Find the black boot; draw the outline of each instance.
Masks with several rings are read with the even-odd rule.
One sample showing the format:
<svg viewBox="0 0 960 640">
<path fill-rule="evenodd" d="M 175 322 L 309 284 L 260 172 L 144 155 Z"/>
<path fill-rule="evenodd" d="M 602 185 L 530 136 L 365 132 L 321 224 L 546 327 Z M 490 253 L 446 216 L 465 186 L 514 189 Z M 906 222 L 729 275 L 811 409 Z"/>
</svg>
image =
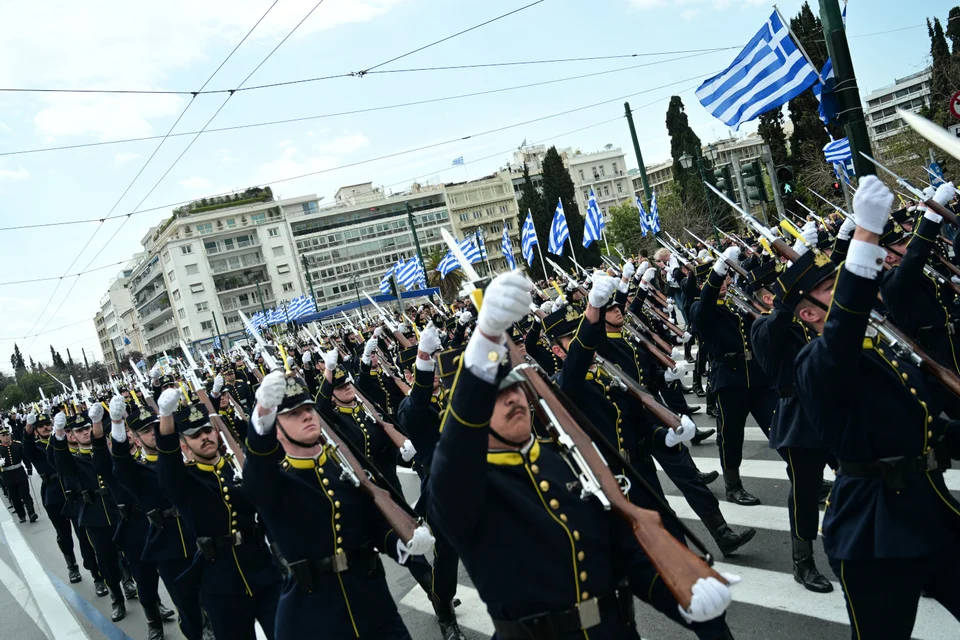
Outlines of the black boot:
<svg viewBox="0 0 960 640">
<path fill-rule="evenodd" d="M 815 565 L 813 553 L 813 542 L 808 540 L 799 540 L 792 537 L 793 574 L 796 581 L 804 586 L 807 590 L 818 593 L 828 593 L 833 591 L 833 586 L 830 581 L 819 572 Z"/>
<path fill-rule="evenodd" d="M 707 415 L 715 418 L 719 418 L 719 413 L 716 402 L 716 395 L 708 390 L 706 394 L 706 411 Z"/>
<path fill-rule="evenodd" d="M 456 602 L 440 603 L 432 598 L 431 599 L 437 618 L 438 624 L 440 628 L 442 640 L 466 640 L 458 625 L 454 608 Z"/>
<path fill-rule="evenodd" d="M 706 390 L 704 389 L 700 380 L 696 378 L 693 383 L 693 393 L 699 398 L 704 398 L 707 394 Z"/>
<path fill-rule="evenodd" d="M 21 523 L 25 523 L 26 521 L 26 516 L 24 515 L 19 515 L 19 522 Z"/>
<path fill-rule="evenodd" d="M 123 591 L 122 590 L 119 585 L 108 585 L 109 590 L 112 602 L 111 615 L 111 619 L 114 623 L 126 617 L 126 611 Z"/>
<path fill-rule="evenodd" d="M 708 485 L 715 481 L 719 477 L 719 473 L 715 470 L 708 473 L 702 473 L 698 472 L 698 476 L 700 480 L 704 485 Z"/>
<path fill-rule="evenodd" d="M 148 631 L 147 640 L 162 640 L 164 637 L 164 633 L 160 611 L 156 603 L 150 606 L 144 605 L 141 601 L 141 605 L 147 622 Z"/>
<path fill-rule="evenodd" d="M 760 504 L 760 500 L 746 491 L 743 487 L 738 469 L 726 469 L 723 473 L 726 489 L 726 497 L 727 501 L 744 506 L 755 506 Z"/>
<path fill-rule="evenodd" d="M 82 577 L 78 567 L 75 563 L 73 564 L 68 564 L 68 578 L 70 583 L 74 584 L 78 583 L 82 581 Z"/>
<path fill-rule="evenodd" d="M 697 429 L 694 437 L 690 441 L 692 445 L 696 446 L 700 445 L 702 441 L 712 436 L 716 431 L 715 429 L 709 429 L 703 430 Z"/>
<path fill-rule="evenodd" d="M 692 355 L 692 347 L 693 345 L 692 340 L 688 340 L 684 345 L 684 358 L 688 363 L 695 364 L 695 361 Z"/>
<path fill-rule="evenodd" d="M 104 580 L 100 577 L 94 579 L 95 592 L 98 597 L 102 597 L 108 595 L 109 591 Z"/>
<path fill-rule="evenodd" d="M 756 534 L 756 530 L 751 528 L 746 529 L 740 533 L 736 533 L 729 527 L 720 511 L 716 511 L 703 518 L 703 522 L 710 532 L 721 551 L 724 557 L 732 556 L 741 547 L 754 538 Z"/>
<path fill-rule="evenodd" d="M 120 564 L 121 572 L 121 581 L 122 587 L 125 597 L 129 600 L 138 598 L 138 590 L 127 563 L 122 561 Z"/>
<path fill-rule="evenodd" d="M 32 523 L 38 522 L 37 521 L 39 517 L 37 513 L 33 512 L 29 514 L 29 522 Z"/>
<path fill-rule="evenodd" d="M 177 612 L 164 606 L 162 602 L 158 597 L 157 606 L 162 620 L 165 621 L 171 620 L 176 614 Z"/>
</svg>

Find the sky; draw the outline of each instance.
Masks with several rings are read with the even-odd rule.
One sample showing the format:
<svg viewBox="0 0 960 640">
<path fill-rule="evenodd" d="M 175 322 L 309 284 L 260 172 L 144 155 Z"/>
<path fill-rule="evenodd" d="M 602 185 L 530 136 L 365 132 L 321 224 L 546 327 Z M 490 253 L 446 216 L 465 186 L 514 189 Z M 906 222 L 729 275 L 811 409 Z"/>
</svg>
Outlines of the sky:
<svg viewBox="0 0 960 640">
<path fill-rule="evenodd" d="M 64 356 L 102 358 L 92 318 L 108 285 L 151 226 L 168 217 L 174 204 L 266 183 L 282 198 L 314 193 L 330 202 L 338 186 L 366 182 L 399 192 L 414 182 L 449 182 L 484 176 L 503 166 L 523 141 L 596 152 L 609 143 L 625 149 L 629 168 L 637 165 L 623 112 L 624 99 L 631 103 L 647 166 L 670 157 L 664 116 L 671 94 L 682 96 L 691 124 L 704 142 L 732 135 L 724 124 L 708 115 L 692 96 L 698 83 L 729 65 L 739 50 L 699 51 L 744 45 L 772 13 L 771 3 L 757 0 L 605 0 L 595 3 L 549 0 L 382 66 L 367 74 L 229 93 L 190 95 L 21 92 L 9 89 L 198 91 L 272 4 L 272 0 L 170 0 L 146 3 L 94 0 L 84 2 L 50 1 L 0 3 L 0 97 L 0 366 L 6 371 L 15 341 L 26 356 L 48 363 L 51 343 Z M 528 4 L 535 0 L 488 0 L 482 3 L 429 0 L 324 0 L 287 40 L 269 55 L 316 4 L 316 0 L 280 0 L 206 85 L 206 90 L 234 89 L 248 87 L 362 71 Z M 945 20 L 953 1 L 850 0 L 847 21 L 851 50 L 862 95 L 927 66 L 930 47 L 923 20 L 936 15 Z M 634 54 L 629 58 L 446 70 L 409 71 L 434 67 Z M 298 122 L 189 135 L 175 134 L 292 119 Z M 785 17 L 794 16 L 803 2 L 783 0 L 778 5 Z M 107 220 L 19 230 L 7 227 L 101 219 Z M 50 148 L 93 143 L 110 143 L 62 151 Z M 396 106 L 428 99 L 430 104 Z M 461 155 L 466 166 L 451 165 Z"/>
</svg>

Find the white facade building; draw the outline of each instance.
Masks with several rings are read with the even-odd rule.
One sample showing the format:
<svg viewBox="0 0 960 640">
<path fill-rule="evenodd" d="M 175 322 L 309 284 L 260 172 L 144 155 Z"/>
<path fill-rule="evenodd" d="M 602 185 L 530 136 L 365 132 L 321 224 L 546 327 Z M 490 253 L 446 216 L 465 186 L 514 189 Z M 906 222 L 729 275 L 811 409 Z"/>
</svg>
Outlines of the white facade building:
<svg viewBox="0 0 960 640">
<path fill-rule="evenodd" d="M 590 189 L 594 190 L 598 206 L 606 219 L 609 206 L 635 201 L 630 179 L 627 175 L 626 160 L 623 151 L 619 148 L 614 148 L 600 152 L 568 156 L 568 170 L 575 186 L 576 199 L 581 215 L 585 216 Z M 552 210 L 556 203 L 547 203 L 548 208 Z"/>
<path fill-rule="evenodd" d="M 872 92 L 865 97 L 863 102 L 870 141 L 872 146 L 881 147 L 884 140 L 894 135 L 906 126 L 902 119 L 897 116 L 896 110 L 901 109 L 916 112 L 930 103 L 931 70 L 926 70 L 898 79 L 893 84 Z"/>
</svg>

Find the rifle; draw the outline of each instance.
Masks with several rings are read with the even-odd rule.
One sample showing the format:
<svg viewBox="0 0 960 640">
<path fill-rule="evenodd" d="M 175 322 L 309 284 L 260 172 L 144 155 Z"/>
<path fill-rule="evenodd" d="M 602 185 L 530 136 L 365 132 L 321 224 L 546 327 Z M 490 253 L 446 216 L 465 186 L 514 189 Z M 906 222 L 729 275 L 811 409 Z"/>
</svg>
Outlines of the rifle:
<svg viewBox="0 0 960 640">
<path fill-rule="evenodd" d="M 898 184 L 916 197 L 919 202 L 923 202 L 927 207 L 943 217 L 949 223 L 955 226 L 960 226 L 960 222 L 955 214 L 944 206 L 935 201 L 933 198 L 926 199 L 923 192 L 916 188 L 907 181 L 866 153 L 861 150 L 860 154 L 872 163 L 878 168 L 882 170 L 895 179 Z M 925 134 L 918 128 L 916 123 L 924 118 L 911 113 L 911 117 L 903 116 L 910 126 L 916 129 L 923 135 Z M 905 112 L 898 110 L 902 115 Z M 932 123 L 927 122 L 928 125 Z"/>
<path fill-rule="evenodd" d="M 369 415 L 390 440 L 397 449 L 401 448 L 406 440 L 406 437 L 398 431 L 394 425 L 379 418 L 375 409 L 374 404 L 365 397 L 355 383 L 353 386 L 356 397 L 364 408 L 365 412 Z"/>
<path fill-rule="evenodd" d="M 615 364 L 595 353 L 594 359 L 598 366 L 609 375 L 615 385 L 622 391 L 632 396 L 642 403 L 644 407 L 654 415 L 659 423 L 674 430 L 681 425 L 680 417 L 661 404 L 635 380 L 624 372 Z"/>
<path fill-rule="evenodd" d="M 364 292 L 365 297 L 370 301 L 380 314 L 384 322 L 398 344 L 405 348 L 413 346 L 407 338 L 399 331 L 399 327 L 390 321 L 388 316 L 370 295 Z"/>
<path fill-rule="evenodd" d="M 689 235 L 706 246 L 708 250 L 716 256 L 720 260 L 724 261 L 728 266 L 731 269 L 741 277 L 745 279 L 749 278 L 748 272 L 741 267 L 740 264 L 732 262 L 726 260 L 722 253 L 712 246 L 707 244 L 690 230 L 689 229 L 685 229 Z"/>
</svg>

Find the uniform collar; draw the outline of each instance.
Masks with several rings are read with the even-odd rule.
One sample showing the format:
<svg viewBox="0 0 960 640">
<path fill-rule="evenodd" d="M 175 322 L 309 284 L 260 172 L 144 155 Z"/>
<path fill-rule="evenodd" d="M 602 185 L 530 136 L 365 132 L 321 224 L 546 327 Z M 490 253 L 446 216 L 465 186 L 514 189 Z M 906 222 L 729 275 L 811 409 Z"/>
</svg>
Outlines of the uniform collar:
<svg viewBox="0 0 960 640">
<path fill-rule="evenodd" d="M 49 437 L 48 439 L 38 438 L 38 442 L 44 445 L 48 445 L 49 441 Z"/>
<path fill-rule="evenodd" d="M 326 463 L 327 459 L 326 452 L 326 447 L 324 447 L 318 455 L 319 456 L 308 458 L 294 457 L 289 455 L 285 456 L 284 461 L 286 463 L 291 467 L 298 469 L 311 469 L 322 466 Z"/>
<path fill-rule="evenodd" d="M 216 464 L 217 465 L 213 465 L 197 462 L 196 464 L 196 468 L 203 471 L 207 472 L 220 471 L 225 464 L 225 459 L 221 456 Z"/>
<path fill-rule="evenodd" d="M 607 338 L 616 339 L 621 339 L 622 337 L 622 332 L 607 332 L 606 334 Z"/>
<path fill-rule="evenodd" d="M 352 407 L 341 406 L 337 406 L 337 411 L 341 413 L 346 414 L 355 415 L 359 413 L 361 409 L 359 403 Z"/>
<path fill-rule="evenodd" d="M 158 460 L 158 455 L 154 454 L 143 453 L 143 459 L 149 462 L 157 462 Z"/>
<path fill-rule="evenodd" d="M 92 455 L 92 448 L 78 448 L 77 452 L 81 455 Z"/>
<path fill-rule="evenodd" d="M 524 450 L 519 451 L 489 451 L 487 455 L 487 463 L 500 466 L 518 466 L 525 463 Z M 540 444 L 534 437 L 526 455 L 531 463 L 536 462 L 540 454 Z"/>
</svg>

